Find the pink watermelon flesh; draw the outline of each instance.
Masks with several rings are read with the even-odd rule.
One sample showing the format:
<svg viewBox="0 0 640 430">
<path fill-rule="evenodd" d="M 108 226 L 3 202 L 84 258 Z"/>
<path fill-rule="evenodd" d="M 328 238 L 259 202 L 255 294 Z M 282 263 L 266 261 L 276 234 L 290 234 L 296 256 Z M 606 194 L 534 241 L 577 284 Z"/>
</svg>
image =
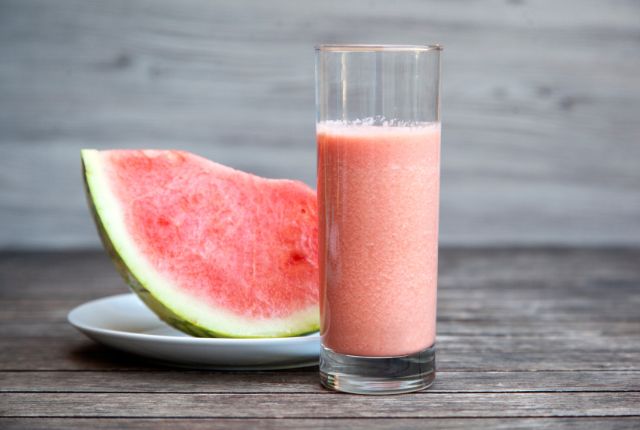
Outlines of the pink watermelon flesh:
<svg viewBox="0 0 640 430">
<path fill-rule="evenodd" d="M 285 320 L 296 313 L 317 312 L 319 296 L 318 285 L 317 208 L 315 191 L 298 181 L 265 179 L 224 166 L 186 152 L 164 151 L 112 150 L 94 153 L 109 190 L 94 189 L 88 180 L 90 195 L 109 191 L 120 206 L 119 219 L 136 248 L 136 254 L 145 260 L 155 273 L 182 294 L 191 298 L 210 311 L 231 314 L 250 324 L 268 324 L 270 319 Z M 189 309 L 176 309 L 157 293 L 155 298 L 171 313 L 171 317 L 197 325 L 199 321 L 189 321 Z M 318 323 L 296 321 L 289 331 L 266 335 L 291 335 L 316 330 Z M 202 327 L 214 334 L 243 337 L 243 333 L 227 333 L 224 328 Z M 108 237 L 111 220 L 102 219 Z M 96 204 L 98 217 L 107 217 Z M 135 265 L 124 258 L 124 262 L 130 270 Z M 153 296 L 153 285 L 145 285 Z"/>
</svg>

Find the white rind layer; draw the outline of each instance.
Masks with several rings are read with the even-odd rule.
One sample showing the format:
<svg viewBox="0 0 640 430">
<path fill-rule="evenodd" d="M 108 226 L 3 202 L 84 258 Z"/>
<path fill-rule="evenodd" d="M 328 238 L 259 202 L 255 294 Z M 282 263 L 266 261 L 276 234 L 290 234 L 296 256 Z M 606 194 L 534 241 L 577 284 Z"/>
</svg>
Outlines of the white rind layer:
<svg viewBox="0 0 640 430">
<path fill-rule="evenodd" d="M 103 229 L 103 240 L 110 241 L 104 246 L 110 246 L 121 262 L 113 261 L 118 265 L 124 265 L 128 273 L 123 275 L 132 288 L 161 319 L 181 330 L 200 336 L 245 337 L 275 337 L 294 336 L 315 331 L 319 328 L 319 310 L 317 305 L 296 312 L 286 318 L 252 319 L 232 313 L 225 309 L 214 306 L 184 292 L 175 283 L 158 273 L 150 264 L 131 237 L 126 228 L 122 206 L 110 188 L 108 176 L 104 169 L 103 156 L 98 150 L 82 150 L 82 157 L 89 196 L 93 203 L 98 227 Z M 147 291 L 140 291 L 140 285 Z M 149 303 L 150 299 L 156 303 Z"/>
</svg>

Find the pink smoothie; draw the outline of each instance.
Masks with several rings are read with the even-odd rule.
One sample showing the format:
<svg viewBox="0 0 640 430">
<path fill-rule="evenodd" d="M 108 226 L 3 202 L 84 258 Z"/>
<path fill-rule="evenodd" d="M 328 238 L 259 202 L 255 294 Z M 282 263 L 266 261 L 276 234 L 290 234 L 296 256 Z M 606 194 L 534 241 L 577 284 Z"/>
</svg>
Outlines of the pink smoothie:
<svg viewBox="0 0 640 430">
<path fill-rule="evenodd" d="M 440 126 L 435 123 L 412 127 L 360 125 L 347 125 L 337 122 L 325 122 L 318 125 L 317 139 L 318 151 L 318 193 L 320 224 L 320 286 L 321 332 L 323 345 L 338 353 L 362 356 L 396 356 L 414 353 L 433 346 L 435 339 L 439 182 Z"/>
</svg>

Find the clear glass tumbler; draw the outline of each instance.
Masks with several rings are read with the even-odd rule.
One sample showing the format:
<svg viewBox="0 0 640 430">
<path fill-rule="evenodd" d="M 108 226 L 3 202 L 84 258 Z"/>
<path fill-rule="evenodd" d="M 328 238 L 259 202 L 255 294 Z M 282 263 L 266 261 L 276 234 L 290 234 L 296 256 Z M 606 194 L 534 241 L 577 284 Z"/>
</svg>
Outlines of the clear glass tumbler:
<svg viewBox="0 0 640 430">
<path fill-rule="evenodd" d="M 435 379 L 435 345 L 440 149 L 439 94 L 440 46 L 354 45 L 320 45 L 316 50 L 317 166 L 319 211 L 320 297 L 322 347 L 320 359 L 321 384 L 331 389 L 362 394 L 383 394 L 416 391 L 429 387 Z"/>
</svg>

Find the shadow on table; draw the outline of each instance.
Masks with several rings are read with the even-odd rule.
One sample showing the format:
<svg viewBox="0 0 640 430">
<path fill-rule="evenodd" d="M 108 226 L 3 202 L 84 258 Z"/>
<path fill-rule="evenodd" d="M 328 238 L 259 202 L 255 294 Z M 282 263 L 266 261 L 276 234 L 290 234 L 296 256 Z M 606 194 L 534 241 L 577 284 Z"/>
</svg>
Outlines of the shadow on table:
<svg viewBox="0 0 640 430">
<path fill-rule="evenodd" d="M 81 345 L 72 347 L 69 352 L 69 359 L 82 370 L 126 370 L 187 371 L 204 371 L 230 373 L 253 373 L 276 372 L 299 373 L 318 372 L 318 366 L 276 370 L 261 371 L 259 370 L 219 370 L 203 368 L 202 369 L 177 366 L 173 364 L 156 361 L 93 343 L 84 343 Z"/>
<path fill-rule="evenodd" d="M 69 359 L 84 369 L 91 370 L 103 370 L 110 369 L 114 370 L 137 369 L 135 370 L 150 369 L 156 370 L 163 369 L 167 367 L 155 362 L 151 361 L 138 356 L 93 343 L 84 343 L 69 350 Z"/>
</svg>

